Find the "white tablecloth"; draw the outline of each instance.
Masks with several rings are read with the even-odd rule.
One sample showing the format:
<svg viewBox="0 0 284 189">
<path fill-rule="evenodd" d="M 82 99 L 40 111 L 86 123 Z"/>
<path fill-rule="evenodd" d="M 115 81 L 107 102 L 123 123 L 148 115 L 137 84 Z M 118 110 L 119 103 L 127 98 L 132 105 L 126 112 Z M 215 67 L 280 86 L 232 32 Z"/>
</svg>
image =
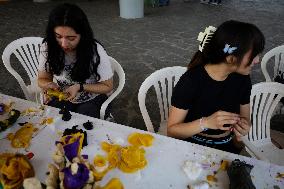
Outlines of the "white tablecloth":
<svg viewBox="0 0 284 189">
<path fill-rule="evenodd" d="M 151 133 L 156 139 L 151 147 L 145 148 L 148 165 L 140 171 L 133 174 L 124 173 L 117 169 L 108 172 L 102 181 L 102 185 L 114 177 L 119 178 L 126 189 L 152 189 L 156 188 L 163 189 L 184 189 L 188 184 L 200 181 L 205 180 L 207 175 L 211 174 L 219 168 L 221 160 L 229 160 L 230 162 L 235 159 L 243 160 L 254 166 L 251 173 L 253 182 L 257 188 L 262 188 L 273 189 L 276 185 L 280 188 L 284 188 L 284 179 L 276 178 L 277 173 L 284 173 L 284 167 L 250 158 L 213 149 L 164 136 Z M 11 148 L 10 141 L 5 139 L 6 135 L 19 129 L 18 123 L 4 132 L 0 133 L 0 152 L 17 152 L 26 153 L 32 151 L 35 155 L 31 161 L 36 171 L 36 176 L 43 182 L 46 176 L 47 164 L 52 162 L 51 155 L 54 151 L 55 147 L 55 141 L 59 139 L 64 129 L 69 128 L 75 125 L 79 125 L 78 129 L 83 128 L 82 124 L 89 120 L 93 123 L 94 129 L 87 131 L 88 137 L 88 146 L 84 147 L 81 154 L 85 154 L 89 155 L 89 161 L 92 162 L 95 155 L 100 154 L 105 154 L 101 149 L 100 144 L 102 141 L 123 142 L 127 145 L 127 137 L 130 133 L 137 132 L 142 133 L 146 131 L 139 130 L 122 125 L 97 119 L 74 113 L 71 120 L 66 122 L 62 121 L 61 117 L 58 113 L 59 110 L 51 107 L 46 107 L 43 116 L 21 116 L 17 123 L 25 122 L 27 121 L 37 123 L 43 117 L 53 117 L 55 122 L 43 128 L 32 140 L 32 144 L 27 150 Z M 186 160 L 196 161 L 207 164 L 215 163 L 215 166 L 203 169 L 201 176 L 195 181 L 190 181 L 181 168 Z M 15 101 L 14 107 L 19 110 L 24 110 L 30 107 L 38 107 L 39 105 L 25 100 L 19 99 L 4 95 L 0 95 L 0 102 L 4 102 L 10 100 Z M 217 174 L 218 182 L 212 184 L 210 188 L 229 188 L 229 180 L 226 172 L 222 171 Z"/>
</svg>

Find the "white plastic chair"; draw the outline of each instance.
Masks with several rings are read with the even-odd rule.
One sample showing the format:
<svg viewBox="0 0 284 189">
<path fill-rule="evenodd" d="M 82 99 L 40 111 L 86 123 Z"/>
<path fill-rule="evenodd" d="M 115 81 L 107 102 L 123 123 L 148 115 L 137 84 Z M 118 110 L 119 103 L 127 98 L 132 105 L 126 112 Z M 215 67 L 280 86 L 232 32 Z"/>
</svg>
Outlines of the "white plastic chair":
<svg viewBox="0 0 284 189">
<path fill-rule="evenodd" d="M 274 77 L 280 72 L 284 72 L 284 45 L 282 45 L 274 48 L 267 52 L 263 57 L 261 61 L 261 68 L 265 78 L 267 82 L 269 82 L 273 81 Z M 267 70 L 267 65 L 273 57 L 274 59 L 273 63 L 274 65 L 274 70 L 273 75 L 270 76 Z"/>
<path fill-rule="evenodd" d="M 274 78 L 281 73 L 283 74 L 282 77 L 284 77 L 284 45 L 273 48 L 263 56 L 261 63 L 261 68 L 263 73 L 267 83 L 268 82 L 274 81 Z M 277 106 L 276 111 L 275 109 L 275 114 L 279 114 L 284 113 L 284 104 L 283 104 L 280 102 Z M 268 73 L 267 66 L 271 63 L 272 63 L 274 67 L 273 68 L 273 72 L 271 75 Z"/>
<path fill-rule="evenodd" d="M 143 118 L 148 131 L 155 132 L 153 125 L 147 110 L 145 101 L 146 99 L 146 95 L 149 89 L 153 86 L 155 90 L 157 97 L 161 117 L 159 129 L 157 133 L 164 135 L 167 135 L 167 123 L 169 111 L 169 108 L 171 104 L 171 100 L 173 88 L 176 84 L 183 73 L 185 73 L 187 69 L 186 67 L 175 66 L 173 67 L 169 67 L 161 69 L 156 71 L 146 78 L 140 87 L 138 94 L 138 98 L 139 106 Z"/>
<path fill-rule="evenodd" d="M 105 113 L 106 109 L 110 103 L 122 90 L 125 84 L 125 73 L 123 69 L 119 63 L 113 58 L 109 56 L 112 68 L 115 74 L 116 73 L 118 75 L 119 81 L 118 86 L 114 92 L 113 90 L 113 92 L 108 98 L 102 105 L 100 111 L 100 119 L 104 119 L 105 117 Z"/>
<path fill-rule="evenodd" d="M 14 76 L 22 89 L 26 99 L 31 101 L 40 102 L 40 93 L 41 91 L 37 84 L 38 63 L 38 57 L 40 50 L 40 46 L 43 40 L 43 38 L 39 37 L 24 37 L 16 40 L 7 45 L 2 55 L 2 58 L 4 65 L 9 72 Z M 25 70 L 28 76 L 29 76 L 29 80 L 30 84 L 25 84 L 24 80 L 22 78 L 19 74 L 12 66 L 10 61 L 11 59 L 11 55 L 14 54 Z"/>
<path fill-rule="evenodd" d="M 281 165 L 284 165 L 284 150 L 278 148 L 271 142 L 270 125 L 270 120 L 275 109 L 278 103 L 283 96 L 284 98 L 284 85 L 276 82 L 264 82 L 253 85 L 250 98 L 250 103 L 251 121 L 252 125 L 250 131 L 248 135 L 242 138 L 246 146 L 246 151 L 251 155 L 259 159 L 267 161 Z"/>
</svg>

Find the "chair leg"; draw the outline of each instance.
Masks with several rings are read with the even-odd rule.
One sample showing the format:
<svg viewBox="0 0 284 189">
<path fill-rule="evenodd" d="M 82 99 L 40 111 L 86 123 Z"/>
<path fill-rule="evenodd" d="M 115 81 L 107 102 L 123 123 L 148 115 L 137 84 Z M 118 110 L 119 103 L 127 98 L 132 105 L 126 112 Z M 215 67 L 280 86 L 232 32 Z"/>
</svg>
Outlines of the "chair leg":
<svg viewBox="0 0 284 189">
<path fill-rule="evenodd" d="M 115 120 L 112 114 L 110 113 L 108 117 L 105 119 L 106 121 L 115 122 Z"/>
<path fill-rule="evenodd" d="M 282 149 L 284 148 L 284 133 L 271 129 L 271 140 L 272 142 L 277 148 Z"/>
<path fill-rule="evenodd" d="M 242 155 L 248 157 L 254 157 L 245 149 L 247 148 L 243 148 L 240 153 L 240 155 Z"/>
<path fill-rule="evenodd" d="M 256 159 L 258 159 L 254 153 L 246 147 L 245 146 L 245 150 L 244 148 L 245 152 L 246 152 L 252 157 Z"/>
</svg>

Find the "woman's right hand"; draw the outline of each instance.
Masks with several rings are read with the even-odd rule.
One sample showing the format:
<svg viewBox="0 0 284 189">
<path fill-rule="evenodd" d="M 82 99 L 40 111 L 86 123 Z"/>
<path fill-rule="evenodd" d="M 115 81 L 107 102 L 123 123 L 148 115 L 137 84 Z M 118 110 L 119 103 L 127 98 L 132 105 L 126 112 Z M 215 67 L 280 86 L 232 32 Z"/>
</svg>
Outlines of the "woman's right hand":
<svg viewBox="0 0 284 189">
<path fill-rule="evenodd" d="M 53 82 L 47 82 L 49 83 L 45 84 L 44 89 L 46 90 L 50 89 L 55 90 L 59 90 L 60 87 L 55 83 Z"/>
<path fill-rule="evenodd" d="M 223 125 L 230 125 L 235 124 L 240 120 L 240 116 L 237 114 L 224 111 L 218 111 L 209 116 L 204 118 L 203 125 L 205 128 L 214 129 L 226 130 L 230 130 L 231 128 L 232 127 L 227 127 Z"/>
<path fill-rule="evenodd" d="M 50 89 L 55 90 L 59 90 L 60 87 L 55 83 L 53 82 L 49 82 L 44 86 L 43 95 L 44 93 L 43 98 L 43 103 L 46 104 L 49 102 L 50 102 L 51 99 L 50 96 L 47 95 L 47 90 Z"/>
</svg>

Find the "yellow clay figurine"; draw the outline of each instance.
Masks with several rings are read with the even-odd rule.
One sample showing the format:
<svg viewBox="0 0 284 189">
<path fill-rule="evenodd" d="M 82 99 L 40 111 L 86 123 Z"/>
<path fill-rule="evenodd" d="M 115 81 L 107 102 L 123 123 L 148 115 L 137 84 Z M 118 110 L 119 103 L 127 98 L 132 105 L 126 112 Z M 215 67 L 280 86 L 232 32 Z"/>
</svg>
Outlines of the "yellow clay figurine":
<svg viewBox="0 0 284 189">
<path fill-rule="evenodd" d="M 25 178 L 35 177 L 35 173 L 33 167 L 25 155 L 19 154 L 3 154 L 5 157 L 1 160 L 5 162 L 1 165 L 0 173 L 1 175 L 0 180 L 5 189 L 20 189 Z"/>
<path fill-rule="evenodd" d="M 59 101 L 64 100 L 67 98 L 66 94 L 62 92 L 50 89 L 47 90 L 47 95 L 51 97 L 55 97 L 58 98 Z"/>
</svg>

